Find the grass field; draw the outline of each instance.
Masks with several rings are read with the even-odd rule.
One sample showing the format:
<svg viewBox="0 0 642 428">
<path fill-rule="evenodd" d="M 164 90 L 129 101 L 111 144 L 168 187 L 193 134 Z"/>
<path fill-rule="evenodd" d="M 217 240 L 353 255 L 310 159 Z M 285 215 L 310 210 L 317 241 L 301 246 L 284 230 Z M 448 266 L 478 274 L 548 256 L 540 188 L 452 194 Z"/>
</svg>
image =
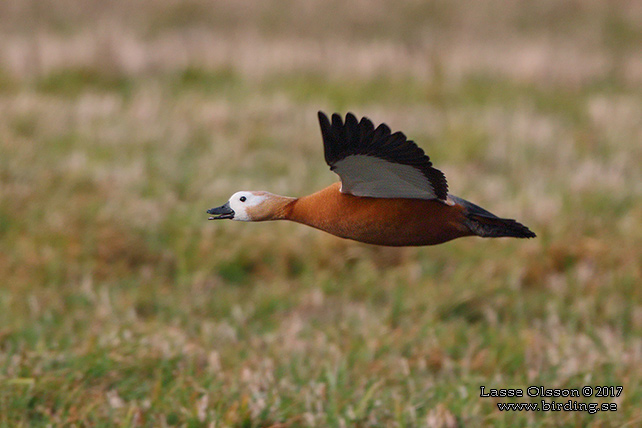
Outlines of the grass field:
<svg viewBox="0 0 642 428">
<path fill-rule="evenodd" d="M 278 2 L 179 0 L 34 2 L 1 2 L 0 8 L 0 426 L 439 426 L 639 426 L 642 422 L 642 30 L 642 7 L 638 1 L 466 1 Z M 391 249 L 350 242 L 292 223 L 207 222 L 206 209 L 222 204 L 236 190 L 265 190 L 292 196 L 306 195 L 337 180 L 324 162 L 316 110 L 364 115 L 404 132 L 422 146 L 448 178 L 451 191 L 500 215 L 519 219 L 539 235 L 533 240 L 463 238 L 437 247 Z M 616 412 L 499 412 L 497 402 L 541 402 L 542 398 L 502 399 L 479 397 L 482 384 L 488 388 L 624 386 L 619 398 L 579 398 L 580 402 L 616 403 Z"/>
</svg>

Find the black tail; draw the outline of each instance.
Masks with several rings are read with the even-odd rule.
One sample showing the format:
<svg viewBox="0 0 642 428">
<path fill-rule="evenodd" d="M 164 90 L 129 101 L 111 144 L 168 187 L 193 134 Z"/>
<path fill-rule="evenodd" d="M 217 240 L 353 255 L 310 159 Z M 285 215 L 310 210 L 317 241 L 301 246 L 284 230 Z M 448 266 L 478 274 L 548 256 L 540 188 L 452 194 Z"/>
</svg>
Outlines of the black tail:
<svg viewBox="0 0 642 428">
<path fill-rule="evenodd" d="M 465 225 L 476 235 L 482 237 L 502 237 L 533 238 L 537 235 L 520 223 L 512 219 L 506 219 L 500 218 L 480 207 L 472 203 L 452 195 L 448 195 L 454 202 L 466 208 L 466 218 Z"/>
</svg>

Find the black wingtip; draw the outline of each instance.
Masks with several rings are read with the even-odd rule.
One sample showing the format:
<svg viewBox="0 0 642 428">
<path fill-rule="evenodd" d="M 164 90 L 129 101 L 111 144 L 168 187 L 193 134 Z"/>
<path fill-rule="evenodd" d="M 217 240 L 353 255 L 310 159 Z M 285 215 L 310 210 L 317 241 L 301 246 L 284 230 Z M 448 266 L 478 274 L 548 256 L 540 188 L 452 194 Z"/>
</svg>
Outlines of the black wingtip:
<svg viewBox="0 0 642 428">
<path fill-rule="evenodd" d="M 333 113 L 331 119 L 333 120 L 331 120 L 333 128 L 340 130 L 343 126 L 343 121 L 341 115 L 340 115 L 337 113 Z"/>
<path fill-rule="evenodd" d="M 356 117 L 353 113 L 349 112 L 346 114 L 346 118 L 345 123 L 351 122 L 358 123 L 358 121 Z"/>
<path fill-rule="evenodd" d="M 318 118 L 319 122 L 322 132 L 330 127 L 330 122 L 327 115 L 323 112 L 322 111 L 318 111 Z"/>
</svg>

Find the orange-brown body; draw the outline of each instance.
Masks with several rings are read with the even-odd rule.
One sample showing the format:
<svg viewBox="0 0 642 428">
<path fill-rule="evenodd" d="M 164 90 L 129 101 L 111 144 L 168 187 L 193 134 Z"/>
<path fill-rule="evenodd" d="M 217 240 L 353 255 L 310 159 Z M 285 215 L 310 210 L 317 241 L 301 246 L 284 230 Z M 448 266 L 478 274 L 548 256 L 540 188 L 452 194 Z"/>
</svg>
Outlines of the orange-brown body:
<svg viewBox="0 0 642 428">
<path fill-rule="evenodd" d="M 371 244 L 391 246 L 418 246 L 439 244 L 460 237 L 474 235 L 464 223 L 464 208 L 456 204 L 451 205 L 438 200 L 412 199 L 402 199 L 359 197 L 339 192 L 341 183 L 336 183 L 309 196 L 288 201 L 280 218 L 297 222 L 319 229 L 337 236 Z"/>
</svg>

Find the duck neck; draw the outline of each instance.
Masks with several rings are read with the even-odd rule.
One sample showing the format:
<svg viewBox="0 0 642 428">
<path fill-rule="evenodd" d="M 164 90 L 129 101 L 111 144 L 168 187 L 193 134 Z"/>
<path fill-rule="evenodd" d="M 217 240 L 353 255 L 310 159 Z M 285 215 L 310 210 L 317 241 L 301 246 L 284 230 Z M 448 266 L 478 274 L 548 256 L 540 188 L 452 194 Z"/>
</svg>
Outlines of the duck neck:
<svg viewBox="0 0 642 428">
<path fill-rule="evenodd" d="M 328 220 L 329 212 L 335 204 L 334 198 L 331 197 L 337 192 L 334 185 L 313 194 L 291 200 L 284 210 L 284 219 L 307 225 L 325 230 L 325 225 Z"/>
<path fill-rule="evenodd" d="M 288 220 L 298 199 L 299 198 L 276 195 L 272 195 L 268 203 L 271 214 L 268 220 Z"/>
</svg>

